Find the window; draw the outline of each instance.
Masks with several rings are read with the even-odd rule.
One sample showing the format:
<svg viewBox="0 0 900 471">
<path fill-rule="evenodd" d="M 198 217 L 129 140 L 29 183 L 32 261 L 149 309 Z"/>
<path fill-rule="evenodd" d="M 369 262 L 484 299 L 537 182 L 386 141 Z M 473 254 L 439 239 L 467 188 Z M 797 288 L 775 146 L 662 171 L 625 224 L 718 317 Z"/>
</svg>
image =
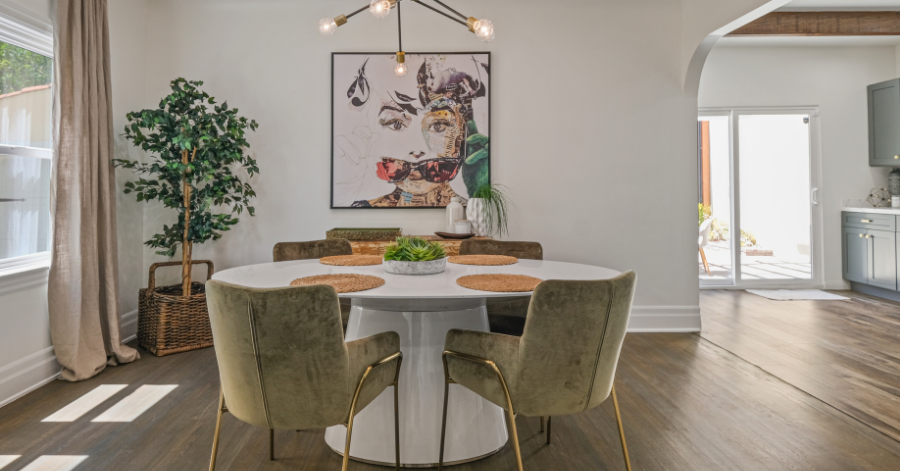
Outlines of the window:
<svg viewBox="0 0 900 471">
<path fill-rule="evenodd" d="M 33 39 L 42 35 L 4 17 L 4 12 L 0 10 L 0 269 L 40 262 L 48 258 L 50 243 L 50 193 L 51 189 L 52 125 L 51 115 L 52 105 L 52 61 L 48 48 L 35 45 Z M 26 34 L 23 41 L 16 40 Z"/>
</svg>

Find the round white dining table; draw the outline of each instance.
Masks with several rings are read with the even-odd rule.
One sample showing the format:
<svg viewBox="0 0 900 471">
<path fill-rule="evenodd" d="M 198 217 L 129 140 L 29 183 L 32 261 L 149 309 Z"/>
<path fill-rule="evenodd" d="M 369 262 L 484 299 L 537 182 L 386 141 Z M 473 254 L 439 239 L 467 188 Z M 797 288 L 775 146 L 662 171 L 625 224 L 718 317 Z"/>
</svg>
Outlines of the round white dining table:
<svg viewBox="0 0 900 471">
<path fill-rule="evenodd" d="M 445 272 L 436 275 L 414 276 L 393 275 L 385 272 L 382 266 L 342 267 L 322 265 L 316 259 L 262 264 L 234 268 L 215 273 L 213 279 L 255 288 L 287 287 L 293 279 L 314 275 L 354 273 L 378 276 L 387 281 L 383 286 L 366 291 L 338 294 L 342 298 L 351 298 L 352 306 L 345 340 L 350 341 L 387 331 L 394 331 L 400 335 L 403 360 L 399 382 L 399 400 L 401 463 L 405 467 L 437 467 L 439 452 L 444 383 L 442 356 L 446 334 L 450 329 L 489 330 L 486 306 L 487 299 L 495 297 L 528 296 L 532 293 L 496 293 L 466 289 L 455 282 L 464 275 L 499 273 L 527 275 L 542 279 L 593 280 L 614 278 L 619 272 L 611 269 L 579 264 L 547 261 L 523 260 L 509 266 L 473 266 L 448 264 Z M 477 460 L 494 454 L 504 446 L 508 438 L 503 410 L 460 385 L 450 386 L 444 464 L 458 464 Z M 356 416 L 350 450 L 351 459 L 394 467 L 393 393 L 389 388 Z M 326 429 L 325 441 L 336 452 L 343 454 L 346 428 L 340 425 Z"/>
</svg>

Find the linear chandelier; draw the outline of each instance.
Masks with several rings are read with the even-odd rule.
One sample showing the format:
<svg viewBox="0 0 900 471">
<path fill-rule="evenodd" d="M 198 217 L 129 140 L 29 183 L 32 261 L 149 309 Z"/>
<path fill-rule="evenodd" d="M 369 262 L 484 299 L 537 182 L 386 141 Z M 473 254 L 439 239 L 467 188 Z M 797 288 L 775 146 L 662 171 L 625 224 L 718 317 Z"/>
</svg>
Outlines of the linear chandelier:
<svg viewBox="0 0 900 471">
<path fill-rule="evenodd" d="M 394 69 L 395 75 L 402 77 L 408 73 L 408 69 L 405 63 L 405 54 L 402 47 L 402 26 L 400 12 L 400 0 L 371 0 L 370 4 L 359 9 L 347 15 L 340 15 L 334 19 L 328 18 L 319 21 L 319 32 L 326 37 L 332 35 L 337 28 L 347 23 L 348 19 L 368 9 L 375 18 L 384 18 L 388 16 L 391 10 L 396 8 L 398 20 L 398 37 L 399 47 L 396 56 L 397 64 Z M 494 40 L 494 28 L 492 22 L 486 19 L 477 19 L 473 17 L 468 17 L 451 8 L 439 0 L 432 0 L 451 13 L 442 11 L 419 0 L 409 0 L 443 16 L 466 27 L 480 39 L 485 42 Z M 452 15 L 462 18 L 461 20 Z"/>
</svg>

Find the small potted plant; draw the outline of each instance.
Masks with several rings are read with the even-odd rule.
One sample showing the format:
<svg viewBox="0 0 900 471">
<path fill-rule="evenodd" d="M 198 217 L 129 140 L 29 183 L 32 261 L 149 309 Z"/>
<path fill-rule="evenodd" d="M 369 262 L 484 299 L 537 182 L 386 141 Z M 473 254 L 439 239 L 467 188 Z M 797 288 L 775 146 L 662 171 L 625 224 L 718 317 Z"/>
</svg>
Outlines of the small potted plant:
<svg viewBox="0 0 900 471">
<path fill-rule="evenodd" d="M 383 266 L 386 273 L 401 275 L 429 275 L 445 272 L 447 259 L 442 245 L 437 242 L 431 242 L 419 237 L 398 237 L 393 245 L 388 246 L 385 253 Z"/>
<path fill-rule="evenodd" d="M 473 232 L 479 237 L 488 237 L 496 233 L 501 237 L 508 234 L 508 216 L 512 203 L 508 195 L 508 190 L 505 186 L 497 184 L 484 184 L 476 190 L 472 198 L 468 200 L 466 212 L 468 219 L 471 223 Z"/>
</svg>

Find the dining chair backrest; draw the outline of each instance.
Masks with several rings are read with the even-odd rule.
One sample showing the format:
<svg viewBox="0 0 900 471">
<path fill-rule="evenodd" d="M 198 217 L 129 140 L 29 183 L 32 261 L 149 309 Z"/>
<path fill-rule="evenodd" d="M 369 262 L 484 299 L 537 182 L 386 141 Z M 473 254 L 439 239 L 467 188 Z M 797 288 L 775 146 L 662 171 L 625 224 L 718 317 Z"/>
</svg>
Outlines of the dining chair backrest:
<svg viewBox="0 0 900 471">
<path fill-rule="evenodd" d="M 538 285 L 533 294 L 520 344 L 516 392 L 520 403 L 516 411 L 525 415 L 566 415 L 584 411 L 602 403 L 610 395 L 619 356 L 629 320 L 636 281 L 635 272 L 627 272 L 613 279 L 590 281 L 564 280 L 547 280 Z"/>
<path fill-rule="evenodd" d="M 699 227 L 699 236 L 698 243 L 700 248 L 704 247 L 708 244 L 711 228 L 712 218 L 709 218 L 702 223 Z"/>
<path fill-rule="evenodd" d="M 460 244 L 459 255 L 503 255 L 516 257 L 520 259 L 543 260 L 543 251 L 542 246 L 539 242 L 517 241 L 502 241 L 486 239 L 467 239 Z"/>
<path fill-rule="evenodd" d="M 276 262 L 298 260 L 304 260 L 319 259 L 324 257 L 344 255 L 353 255 L 352 247 L 349 241 L 345 239 L 327 239 L 322 240 L 299 242 L 281 242 L 276 244 L 273 249 L 273 261 Z"/>
<path fill-rule="evenodd" d="M 343 336 L 338 298 L 334 288 L 322 285 L 268 289 L 257 289 L 211 280 L 206 283 L 207 300 L 221 382 L 228 411 L 241 421 L 271 429 L 298 429 L 321 428 L 345 422 L 349 407 L 349 354 Z"/>
</svg>

